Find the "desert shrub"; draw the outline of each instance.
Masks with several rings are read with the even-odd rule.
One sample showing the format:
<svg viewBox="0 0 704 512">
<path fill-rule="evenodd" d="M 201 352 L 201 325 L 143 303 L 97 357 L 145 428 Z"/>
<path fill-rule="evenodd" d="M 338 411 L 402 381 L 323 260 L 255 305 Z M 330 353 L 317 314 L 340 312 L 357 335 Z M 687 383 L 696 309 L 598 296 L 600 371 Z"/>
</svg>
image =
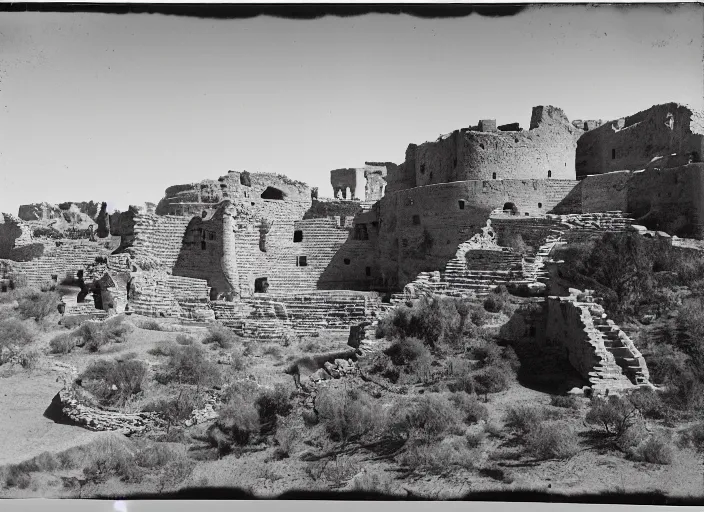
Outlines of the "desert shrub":
<svg viewBox="0 0 704 512">
<path fill-rule="evenodd" d="M 559 421 L 549 421 L 537 425 L 530 429 L 526 438 L 526 446 L 529 453 L 539 459 L 551 459 L 555 458 L 562 459 L 568 458 L 572 456 L 578 451 L 579 447 L 578 439 L 573 429 L 568 423 Z"/>
<path fill-rule="evenodd" d="M 38 321 L 42 320 L 52 314 L 58 312 L 57 307 L 61 300 L 59 294 L 55 292 L 40 292 L 35 291 L 34 293 L 25 294 L 18 299 L 18 312 L 22 317 L 27 319 L 32 318 Z"/>
<path fill-rule="evenodd" d="M 175 340 L 177 344 L 182 345 L 192 345 L 195 343 L 195 339 L 191 336 L 183 334 L 178 334 Z"/>
<path fill-rule="evenodd" d="M 163 469 L 159 478 L 158 491 L 162 493 L 169 489 L 174 487 L 186 480 L 192 473 L 195 466 L 195 462 L 188 459 L 185 455 L 181 455 L 169 461 Z"/>
<path fill-rule="evenodd" d="M 546 414 L 543 408 L 539 406 L 529 405 L 516 405 L 508 408 L 504 418 L 504 424 L 509 429 L 523 435 L 527 434 L 536 428 L 545 418 Z"/>
<path fill-rule="evenodd" d="M 75 334 L 78 346 L 83 346 L 88 350 L 92 352 L 98 351 L 101 347 L 110 343 L 123 343 L 132 328 L 130 324 L 124 321 L 124 316 L 116 316 L 102 322 L 92 321 L 87 321 L 80 325 Z"/>
<path fill-rule="evenodd" d="M 152 469 L 156 469 L 164 467 L 174 460 L 185 457 L 185 447 L 168 443 L 148 443 L 139 449 L 135 455 L 135 463 L 142 468 Z"/>
<path fill-rule="evenodd" d="M 675 448 L 672 441 L 667 437 L 661 434 L 657 434 L 649 437 L 643 442 L 637 445 L 630 453 L 633 458 L 643 461 L 655 464 L 666 465 L 672 464 L 675 457 Z"/>
<path fill-rule="evenodd" d="M 679 443 L 681 447 L 691 448 L 700 453 L 704 453 L 704 422 L 699 422 L 684 430 L 680 434 Z"/>
<path fill-rule="evenodd" d="M 280 346 L 273 344 L 267 344 L 262 347 L 262 355 L 267 355 L 271 356 L 276 359 L 282 358 L 282 350 Z"/>
<path fill-rule="evenodd" d="M 27 472 L 22 470 L 17 466 L 10 466 L 7 470 L 5 476 L 5 485 L 9 488 L 16 487 L 20 489 L 24 489 L 28 488 L 31 484 L 32 479 L 30 474 Z"/>
<path fill-rule="evenodd" d="M 144 473 L 136 463 L 136 456 L 137 450 L 130 446 L 123 440 L 110 437 L 96 443 L 95 447 L 89 453 L 89 458 L 83 470 L 85 477 L 89 480 L 95 482 L 101 482 L 111 477 L 119 477 L 122 481 L 134 482 L 139 481 L 142 477 Z"/>
<path fill-rule="evenodd" d="M 475 385 L 474 378 L 472 374 L 472 366 L 468 360 L 457 358 L 450 358 L 447 363 L 447 371 L 452 379 L 448 384 L 449 391 L 457 392 L 462 391 L 468 394 L 475 394 Z"/>
<path fill-rule="evenodd" d="M 143 320 L 139 325 L 139 327 L 146 330 L 158 331 L 162 331 L 165 330 L 163 327 L 157 320 L 153 319 Z"/>
<path fill-rule="evenodd" d="M 208 328 L 208 333 L 202 341 L 203 344 L 215 344 L 222 348 L 229 348 L 235 344 L 241 342 L 241 338 L 233 332 L 220 324 L 214 324 Z"/>
<path fill-rule="evenodd" d="M 357 390 L 335 390 L 326 387 L 318 395 L 316 399 L 316 407 L 320 422 L 324 425 L 329 436 L 333 441 L 348 442 L 358 440 L 365 436 L 376 434 L 383 430 L 385 423 L 385 415 L 382 407 L 364 392 Z"/>
<path fill-rule="evenodd" d="M 256 408 L 254 404 L 239 396 L 233 396 L 227 404 L 221 408 L 216 424 L 219 429 L 228 437 L 228 441 L 232 444 L 245 445 L 249 442 L 251 436 L 259 431 L 259 416 Z"/>
<path fill-rule="evenodd" d="M 470 348 L 470 354 L 472 358 L 478 360 L 482 366 L 487 366 L 498 362 L 501 358 L 502 352 L 502 348 L 498 346 L 495 342 L 488 340 L 482 340 L 472 344 Z"/>
<path fill-rule="evenodd" d="M 578 409 L 579 405 L 578 401 L 573 396 L 555 395 L 551 395 L 550 405 L 557 407 L 571 409 Z"/>
<path fill-rule="evenodd" d="M 475 396 L 471 396 L 464 392 L 455 392 L 450 395 L 449 398 L 452 403 L 461 414 L 464 422 L 470 424 L 479 422 L 481 420 L 488 420 L 488 410 L 486 406 L 479 402 Z"/>
<path fill-rule="evenodd" d="M 488 320 L 488 316 L 487 311 L 483 306 L 475 306 L 471 308 L 470 317 L 471 322 L 475 325 L 480 327 L 486 324 Z"/>
<path fill-rule="evenodd" d="M 525 242 L 521 234 L 512 232 L 508 234 L 506 241 L 506 246 L 511 248 L 520 254 L 524 254 L 529 249 Z"/>
<path fill-rule="evenodd" d="M 285 417 L 277 417 L 277 427 L 274 439 L 277 445 L 276 456 L 279 458 L 288 458 L 292 453 L 300 438 L 300 432 L 292 426 L 291 422 Z"/>
<path fill-rule="evenodd" d="M 359 463 L 350 457 L 345 455 L 338 455 L 326 465 L 324 475 L 326 480 L 331 484 L 333 488 L 339 488 L 346 484 L 355 474 L 359 473 L 360 469 Z"/>
<path fill-rule="evenodd" d="M 486 440 L 487 434 L 483 429 L 478 431 L 466 432 L 465 436 L 467 444 L 470 448 L 476 448 L 482 445 L 482 443 Z"/>
<path fill-rule="evenodd" d="M 275 430 L 278 416 L 286 416 L 292 411 L 292 405 L 290 401 L 290 394 L 286 387 L 277 383 L 273 389 L 265 388 L 256 399 L 255 403 L 258 413 L 262 430 L 266 432 Z"/>
<path fill-rule="evenodd" d="M 173 354 L 177 347 L 172 342 L 168 341 L 163 342 L 159 343 L 154 347 L 148 350 L 147 353 L 154 356 L 159 356 L 168 357 Z"/>
<path fill-rule="evenodd" d="M 397 307 L 380 321 L 377 330 L 377 337 L 397 338 L 401 339 L 411 337 L 418 338 L 431 348 L 439 344 L 457 345 L 461 342 L 463 331 L 471 326 L 467 322 L 471 308 L 471 304 L 461 299 L 434 296 L 430 298 L 424 297 L 414 303 L 410 306 L 404 305 Z"/>
<path fill-rule="evenodd" d="M 410 337 L 397 340 L 384 352 L 391 358 L 392 363 L 400 366 L 408 364 L 416 360 L 421 357 L 430 355 L 428 348 L 424 345 L 422 341 L 416 338 Z"/>
<path fill-rule="evenodd" d="M 462 414 L 445 396 L 438 394 L 426 394 L 409 406 L 404 405 L 397 406 L 394 425 L 396 429 L 407 432 L 409 436 L 427 442 L 439 439 L 448 434 L 459 434 L 463 432 Z"/>
<path fill-rule="evenodd" d="M 157 381 L 161 383 L 176 382 L 180 384 L 193 384 L 199 386 L 211 386 L 220 385 L 222 378 L 218 365 L 208 360 L 206 353 L 199 345 L 187 345 L 185 346 L 174 346 L 168 360 L 155 377 Z"/>
<path fill-rule="evenodd" d="M 50 340 L 50 349 L 52 353 L 59 354 L 67 354 L 71 352 L 76 346 L 76 340 L 74 334 L 69 332 L 65 332 L 57 335 Z"/>
<path fill-rule="evenodd" d="M 628 398 L 631 403 L 641 412 L 644 417 L 655 419 L 661 419 L 665 417 L 666 411 L 666 407 L 658 393 L 653 390 L 646 388 L 639 388 L 631 393 Z"/>
<path fill-rule="evenodd" d="M 165 399 L 161 399 L 146 405 L 141 410 L 145 412 L 155 412 L 162 416 L 167 422 L 167 434 L 169 433 L 172 425 L 179 422 L 189 419 L 193 411 L 203 406 L 203 402 L 202 398 L 196 391 L 189 389 L 182 389 L 177 396 Z"/>
<path fill-rule="evenodd" d="M 363 472 L 359 475 L 354 477 L 353 482 L 353 488 L 355 491 L 369 493 L 378 493 L 386 495 L 390 495 L 394 490 L 393 479 L 386 474 L 383 470 L 379 471 L 375 470 L 368 471 L 370 470 L 363 469 Z"/>
<path fill-rule="evenodd" d="M 470 448 L 465 437 L 447 437 L 436 443 L 411 443 L 397 459 L 402 465 L 434 473 L 446 471 L 453 466 L 466 468 L 470 469 L 474 467 L 474 462 L 477 458 Z"/>
<path fill-rule="evenodd" d="M 10 347 L 14 345 L 20 346 L 25 346 L 29 344 L 34 340 L 35 332 L 29 325 L 16 318 L 11 317 L 0 321 L 0 347 Z"/>
<path fill-rule="evenodd" d="M 493 313 L 506 312 L 504 313 L 510 312 L 511 308 L 510 300 L 511 301 L 509 292 L 505 286 L 501 285 L 491 292 L 484 300 L 483 306 L 486 311 Z"/>
<path fill-rule="evenodd" d="M 493 365 L 484 368 L 474 374 L 475 388 L 478 394 L 497 393 L 506 390 L 510 387 L 513 373 L 508 365 Z"/>
<path fill-rule="evenodd" d="M 21 367 L 25 369 L 32 369 L 36 367 L 39 361 L 41 356 L 41 352 L 39 350 L 25 347 L 17 353 L 17 360 Z"/>
<path fill-rule="evenodd" d="M 143 362 L 133 359 L 127 360 L 98 360 L 89 365 L 80 377 L 83 382 L 83 386 L 97 398 L 104 405 L 123 405 L 129 397 L 140 392 L 147 374 L 147 367 Z"/>
<path fill-rule="evenodd" d="M 502 352 L 501 357 L 508 365 L 512 370 L 515 374 L 519 371 L 521 367 L 521 363 L 519 358 L 515 350 L 512 346 L 504 346 Z"/>
<path fill-rule="evenodd" d="M 612 395 L 606 400 L 598 397 L 593 399 L 585 418 L 586 423 L 594 425 L 603 430 L 608 434 L 618 437 L 622 436 L 627 430 L 630 427 L 636 423 L 638 419 L 638 410 L 629 400 Z"/>
</svg>

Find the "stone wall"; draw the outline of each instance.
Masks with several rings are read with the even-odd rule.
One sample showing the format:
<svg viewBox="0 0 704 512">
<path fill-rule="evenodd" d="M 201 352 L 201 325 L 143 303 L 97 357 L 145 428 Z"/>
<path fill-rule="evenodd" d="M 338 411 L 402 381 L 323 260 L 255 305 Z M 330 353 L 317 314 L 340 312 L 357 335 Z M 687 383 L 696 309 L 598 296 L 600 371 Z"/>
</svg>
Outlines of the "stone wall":
<svg viewBox="0 0 704 512">
<path fill-rule="evenodd" d="M 163 216 L 152 214 L 135 214 L 134 219 L 134 238 L 128 251 L 138 265 L 143 266 L 147 264 L 151 267 L 165 270 L 170 272 L 173 268 L 179 255 L 189 221 L 187 217 L 173 216 Z"/>
<path fill-rule="evenodd" d="M 493 210 L 502 208 L 508 203 L 514 205 L 521 217 L 543 215 L 561 200 L 560 193 L 567 193 L 569 186 L 556 189 L 553 184 L 559 180 L 473 180 L 425 186 L 387 194 L 379 203 L 378 223 L 379 273 L 384 285 L 392 289 L 400 289 L 415 278 L 418 273 L 443 268 L 454 255 L 457 246 L 479 232 Z M 577 183 L 570 181 L 564 183 L 573 185 Z"/>
<path fill-rule="evenodd" d="M 388 191 L 392 192 L 416 186 L 471 180 L 505 180 L 528 179 L 543 180 L 550 179 L 575 180 L 575 170 L 574 165 L 577 140 L 583 132 L 572 125 L 560 109 L 549 106 L 540 106 L 533 109 L 530 131 L 508 131 L 461 129 L 440 137 L 438 140 L 407 148 L 405 165 L 389 172 L 388 179 L 389 183 Z"/>
<path fill-rule="evenodd" d="M 692 123 L 693 112 L 685 106 L 673 103 L 654 106 L 631 116 L 606 123 L 586 132 L 578 141 L 576 153 L 576 169 L 578 177 L 622 170 L 635 170 L 644 169 L 653 158 L 674 154 L 691 155 L 694 151 L 694 162 L 701 162 L 704 151 L 704 133 L 696 122 Z"/>
<path fill-rule="evenodd" d="M 206 281 L 198 279 L 188 278 L 170 275 L 164 272 L 152 271 L 154 272 L 136 272 L 131 274 L 130 286 L 128 297 L 131 311 L 145 316 L 182 318 L 192 320 L 205 320 L 214 318 L 214 314 L 210 311 L 209 298 L 209 288 Z"/>
<path fill-rule="evenodd" d="M 696 163 L 673 168 L 615 172 L 585 177 L 568 195 L 564 200 L 553 209 L 553 213 L 585 213 L 621 210 L 627 212 L 639 222 L 651 229 L 664 231 L 678 236 L 700 238 L 704 237 L 704 218 L 702 208 L 704 197 L 704 164 Z"/>
<path fill-rule="evenodd" d="M 29 226 L 19 218 L 10 214 L 4 213 L 0 215 L 0 258 L 18 260 L 24 261 L 30 258 L 20 248 L 33 244 L 33 238 Z M 43 247 L 39 250 L 35 250 L 36 255 L 39 256 L 43 253 Z"/>
</svg>

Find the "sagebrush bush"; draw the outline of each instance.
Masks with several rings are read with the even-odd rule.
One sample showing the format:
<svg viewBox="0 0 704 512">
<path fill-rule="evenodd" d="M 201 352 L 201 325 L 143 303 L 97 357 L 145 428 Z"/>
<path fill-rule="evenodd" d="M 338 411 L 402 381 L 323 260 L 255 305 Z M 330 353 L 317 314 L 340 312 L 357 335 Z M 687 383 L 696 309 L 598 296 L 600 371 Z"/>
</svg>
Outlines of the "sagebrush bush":
<svg viewBox="0 0 704 512">
<path fill-rule="evenodd" d="M 672 464 L 675 458 L 675 448 L 671 439 L 663 435 L 652 435 L 632 450 L 631 454 L 635 459 L 655 464 L 666 465 Z"/>
<path fill-rule="evenodd" d="M 192 345 L 195 343 L 195 339 L 192 336 L 184 334 L 178 334 L 175 340 L 177 344 L 182 345 Z"/>
<path fill-rule="evenodd" d="M 449 395 L 449 399 L 461 414 L 464 422 L 469 424 L 476 423 L 482 420 L 486 421 L 488 418 L 488 410 L 486 406 L 478 401 L 478 400 L 475 396 L 471 396 L 464 392 L 456 392 Z"/>
<path fill-rule="evenodd" d="M 564 459 L 572 457 L 579 449 L 579 443 L 578 438 L 571 426 L 567 422 L 557 421 L 549 421 L 533 426 L 526 437 L 526 446 L 529 453 L 533 456 L 539 459 Z"/>
<path fill-rule="evenodd" d="M 395 341 L 385 352 L 391 359 L 392 363 L 398 366 L 406 365 L 424 356 L 429 356 L 430 352 L 423 342 L 417 338 L 410 337 L 401 339 Z"/>
<path fill-rule="evenodd" d="M 482 369 L 473 375 L 475 383 L 475 388 L 477 393 L 482 394 L 496 393 L 507 390 L 510 386 L 513 378 L 513 373 L 509 365 L 505 364 L 496 364 Z"/>
<path fill-rule="evenodd" d="M 472 374 L 472 366 L 470 362 L 461 358 L 449 358 L 447 362 L 447 366 L 446 368 L 450 378 L 452 379 L 448 384 L 448 388 L 452 391 L 457 392 L 462 391 L 468 394 L 475 394 L 475 385 L 474 378 Z"/>
<path fill-rule="evenodd" d="M 124 321 L 124 316 L 115 316 L 102 322 L 96 321 L 87 321 L 81 324 L 75 333 L 78 346 L 82 346 L 92 352 L 98 351 L 101 347 L 111 343 L 121 343 L 125 341 L 128 334 L 132 329 L 131 325 Z"/>
<path fill-rule="evenodd" d="M 6 472 L 5 477 L 5 485 L 9 488 L 16 487 L 20 489 L 24 489 L 28 488 L 31 484 L 32 479 L 30 474 L 26 471 L 21 470 L 18 466 L 10 466 Z"/>
<path fill-rule="evenodd" d="M 365 436 L 378 434 L 384 430 L 386 416 L 383 409 L 378 402 L 362 391 L 358 390 L 336 390 L 328 388 L 323 388 L 316 399 L 316 405 L 319 421 L 325 425 L 328 435 L 335 441 L 346 442 L 359 439 Z"/>
<path fill-rule="evenodd" d="M 506 287 L 502 285 L 491 292 L 485 299 L 483 305 L 485 310 L 492 313 L 496 313 L 503 312 L 507 314 L 512 313 L 511 297 Z"/>
<path fill-rule="evenodd" d="M 93 449 L 89 453 L 89 457 L 87 463 L 83 469 L 83 473 L 88 480 L 95 482 L 101 482 L 111 477 L 119 477 L 122 481 L 133 482 L 139 481 L 145 472 L 136 464 L 136 457 L 137 451 L 125 441 L 111 437 L 109 437 L 95 443 Z"/>
<path fill-rule="evenodd" d="M 71 352 L 76 346 L 76 340 L 74 334 L 70 332 L 66 332 L 57 335 L 50 340 L 50 352 L 57 354 L 67 354 Z"/>
<path fill-rule="evenodd" d="M 80 377 L 83 382 L 83 386 L 97 398 L 103 405 L 123 405 L 129 397 L 140 392 L 147 375 L 147 366 L 143 362 L 133 359 L 127 360 L 98 360 L 89 365 Z"/>
<path fill-rule="evenodd" d="M 629 395 L 630 402 L 642 413 L 644 417 L 654 419 L 661 419 L 665 417 L 666 411 L 666 405 L 658 393 L 652 389 L 646 388 L 638 388 Z"/>
<path fill-rule="evenodd" d="M 262 429 L 266 432 L 276 429 L 277 418 L 280 416 L 287 416 L 291 411 L 293 406 L 290 401 L 290 393 L 286 387 L 277 383 L 273 389 L 267 388 L 261 391 L 255 401 Z"/>
<path fill-rule="evenodd" d="M 530 405 L 518 405 L 507 408 L 504 418 L 504 424 L 507 428 L 520 434 L 524 435 L 535 429 L 545 418 L 546 414 L 544 408 L 540 406 Z"/>
<path fill-rule="evenodd" d="M 229 348 L 236 344 L 241 344 L 241 338 L 232 331 L 225 327 L 219 324 L 214 324 L 208 328 L 208 333 L 202 341 L 203 344 L 215 344 L 222 348 Z"/>
<path fill-rule="evenodd" d="M 182 389 L 178 395 L 166 399 L 162 399 L 149 403 L 143 407 L 141 411 L 148 412 L 155 412 L 162 416 L 167 422 L 167 435 L 170 430 L 171 425 L 189 419 L 193 411 L 203 406 L 204 402 L 203 398 L 194 390 L 190 389 Z"/>
<path fill-rule="evenodd" d="M 220 385 L 222 381 L 222 376 L 218 367 L 216 364 L 208 360 L 206 353 L 199 345 L 188 345 L 182 346 L 178 345 L 173 347 L 168 360 L 164 365 L 162 370 L 157 373 L 156 380 L 161 383 L 176 382 L 183 384 L 192 384 L 207 387 Z"/>
<path fill-rule="evenodd" d="M 570 409 L 579 409 L 579 403 L 576 398 L 572 396 L 556 395 L 551 395 L 550 405 L 557 407 L 565 408 Z"/>
<path fill-rule="evenodd" d="M 427 442 L 433 441 L 450 434 L 461 434 L 464 430 L 461 412 L 444 396 L 439 394 L 424 394 L 421 398 L 409 405 L 401 403 L 395 410 L 395 428 L 407 432 L 409 436 Z"/>
<path fill-rule="evenodd" d="M 439 442 L 431 443 L 416 442 L 410 444 L 398 458 L 402 465 L 430 472 L 446 472 L 449 468 L 456 466 L 470 469 L 474 468 L 474 462 L 478 458 L 469 446 L 465 437 L 446 437 Z"/>
<path fill-rule="evenodd" d="M 36 333 L 33 327 L 22 321 L 17 318 L 11 317 L 0 321 L 0 348 L 5 347 L 9 348 L 15 346 L 21 347 L 26 346 L 32 343 L 35 337 Z"/>
<path fill-rule="evenodd" d="M 219 412 L 218 418 L 216 424 L 222 432 L 228 436 L 228 440 L 231 444 L 246 445 L 249 441 L 252 435 L 259 432 L 259 414 L 254 404 L 239 396 L 234 396 L 230 400 Z"/>
<path fill-rule="evenodd" d="M 161 323 L 154 319 L 143 320 L 139 325 L 139 327 L 146 330 L 161 331 L 165 330 Z"/>
<path fill-rule="evenodd" d="M 59 294 L 53 291 L 42 292 L 40 291 L 36 291 L 24 294 L 18 298 L 18 311 L 23 318 L 28 319 L 32 318 L 38 321 L 42 320 L 55 313 L 58 313 L 58 306 L 61 300 Z"/>
</svg>

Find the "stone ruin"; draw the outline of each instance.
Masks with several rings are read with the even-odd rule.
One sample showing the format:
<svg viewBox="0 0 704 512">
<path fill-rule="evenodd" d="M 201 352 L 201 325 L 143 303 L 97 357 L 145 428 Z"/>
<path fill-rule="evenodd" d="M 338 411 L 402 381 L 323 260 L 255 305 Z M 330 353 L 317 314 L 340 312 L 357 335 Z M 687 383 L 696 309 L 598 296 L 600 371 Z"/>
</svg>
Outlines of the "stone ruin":
<svg viewBox="0 0 704 512">
<path fill-rule="evenodd" d="M 597 387 L 619 389 L 648 382 L 647 371 L 636 350 L 611 323 L 602 324 L 580 300 L 549 296 L 550 276 L 547 267 L 552 249 L 559 244 L 583 241 L 607 231 L 635 230 L 643 234 L 670 233 L 673 244 L 698 246 L 693 238 L 704 238 L 704 202 L 698 185 L 702 179 L 700 115 L 676 104 L 666 104 L 614 122 L 569 121 L 563 111 L 553 106 L 535 106 L 527 131 L 514 122 L 497 125 L 496 120 L 481 120 L 477 126 L 459 129 L 432 142 L 408 145 L 403 163 L 366 162 L 364 167 L 331 170 L 332 199 L 321 197 L 306 184 L 278 175 L 233 170 L 217 179 L 167 187 L 161 201 L 109 214 L 101 202 L 25 205 L 16 216 L 4 213 L 0 221 L 0 284 L 5 291 L 17 286 L 66 287 L 62 308 L 65 324 L 124 312 L 197 324 L 218 321 L 243 336 L 275 340 L 295 336 L 313 336 L 324 330 L 345 332 L 360 323 L 374 324 L 396 304 L 430 294 L 478 298 L 502 284 L 516 295 L 544 302 L 550 318 L 558 319 L 552 333 L 564 327 L 579 333 L 566 347 L 570 360 Z M 659 141 L 643 153 L 630 155 L 631 133 Z M 671 155 L 688 155 L 686 164 Z"/>
</svg>

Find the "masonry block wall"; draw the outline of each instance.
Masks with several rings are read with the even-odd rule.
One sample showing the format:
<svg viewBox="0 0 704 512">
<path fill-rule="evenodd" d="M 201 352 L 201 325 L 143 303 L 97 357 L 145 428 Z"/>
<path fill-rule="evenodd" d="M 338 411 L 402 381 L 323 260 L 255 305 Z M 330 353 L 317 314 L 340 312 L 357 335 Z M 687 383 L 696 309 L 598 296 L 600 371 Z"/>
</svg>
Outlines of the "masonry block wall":
<svg viewBox="0 0 704 512">
<path fill-rule="evenodd" d="M 410 189 L 388 194 L 379 202 L 379 258 L 379 277 L 386 288 L 399 289 L 411 281 L 421 272 L 443 268 L 454 255 L 458 245 L 480 232 L 492 210 L 514 204 L 521 217 L 541 215 L 553 208 L 563 198 L 559 195 L 569 188 L 555 189 L 548 180 L 471 180 L 467 181 L 432 185 Z"/>
<path fill-rule="evenodd" d="M 434 141 L 408 147 L 405 164 L 389 174 L 389 192 L 417 186 L 471 180 L 514 179 L 554 179 L 573 180 L 575 176 L 574 157 L 578 138 L 583 132 L 572 125 L 560 109 L 549 106 L 540 106 L 533 109 L 530 131 L 495 131 L 482 131 L 474 128 L 457 130 Z M 410 175 L 412 169 L 415 175 L 413 180 Z"/>
<path fill-rule="evenodd" d="M 693 162 L 701 162 L 704 144 L 704 131 L 697 122 L 692 122 L 694 116 L 698 115 L 685 106 L 673 103 L 654 106 L 637 114 L 606 123 L 583 134 L 578 142 L 576 152 L 576 171 L 579 178 L 589 175 L 600 174 L 621 170 L 634 170 L 643 169 L 654 157 L 674 154 L 694 154 Z"/>
<path fill-rule="evenodd" d="M 134 218 L 134 238 L 128 251 L 138 265 L 149 268 L 160 268 L 170 272 L 174 266 L 180 252 L 189 221 L 187 217 L 173 216 L 161 216 L 153 214 L 137 214 Z"/>
</svg>

